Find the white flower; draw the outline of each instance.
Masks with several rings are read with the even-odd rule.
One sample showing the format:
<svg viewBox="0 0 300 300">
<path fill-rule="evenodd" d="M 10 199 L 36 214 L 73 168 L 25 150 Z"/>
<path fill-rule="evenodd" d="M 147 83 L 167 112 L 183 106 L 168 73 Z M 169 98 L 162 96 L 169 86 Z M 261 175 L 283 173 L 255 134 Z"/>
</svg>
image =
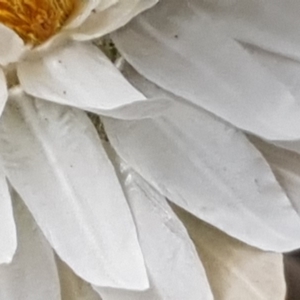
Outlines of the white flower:
<svg viewBox="0 0 300 300">
<path fill-rule="evenodd" d="M 296 84 L 299 79 L 299 40 L 298 30 L 300 22 L 297 17 L 298 3 L 293 0 L 285 2 L 278 0 L 272 1 L 244 0 L 238 1 L 186 0 L 182 1 L 166 0 L 138 18 L 127 27 L 114 35 L 114 40 L 118 48 L 128 61 L 144 76 L 161 87 L 216 115 L 242 129 L 270 140 L 297 140 L 300 136 L 300 121 L 299 89 Z"/>
<path fill-rule="evenodd" d="M 1 113 L 7 98 L 7 93 L 5 76 L 6 74 L 8 87 L 19 82 L 22 88 L 28 95 L 57 103 L 85 109 L 98 113 L 126 118 L 135 118 L 140 115 L 148 116 L 151 112 L 150 102 L 145 103 L 145 98 L 128 84 L 101 51 L 88 41 L 95 38 L 100 37 L 122 25 L 139 12 L 154 4 L 157 0 L 138 1 L 134 0 L 118 1 L 81 1 L 77 0 L 51 1 L 45 0 L 37 2 L 33 1 L 4 1 L 1 5 L 0 24 L 1 43 L 0 48 L 0 67 L 1 105 Z M 82 3 L 73 14 L 66 10 L 65 14 L 70 16 L 71 20 L 65 24 L 54 18 L 50 24 L 45 24 L 52 15 L 57 15 L 56 11 L 61 3 Z M 27 21 L 31 27 L 23 32 L 24 25 L 18 19 L 10 22 L 4 22 L 7 4 L 16 16 L 23 10 L 25 15 L 29 14 Z M 20 28 L 15 31 L 3 25 L 1 21 L 10 26 Z M 52 26 L 56 28 L 43 33 L 39 32 Z M 134 113 L 130 109 L 132 103 L 136 103 Z M 24 41 L 17 35 L 20 30 Z M 35 23 L 35 18 L 37 23 L 41 23 L 39 28 Z M 51 33 L 56 32 L 54 36 L 47 36 Z M 20 20 L 25 18 L 20 14 Z M 33 32 L 27 32 L 30 28 Z M 29 11 L 27 6 L 32 7 Z"/>
<path fill-rule="evenodd" d="M 139 73 L 125 62 L 122 70 L 129 83 L 100 51 L 87 40 L 101 36 L 123 25 L 139 12 L 153 5 L 155 1 L 136 0 L 89 2 L 59 31 L 52 37 L 41 39 L 34 36 L 19 38 L 23 33 L 3 27 L 3 35 L 10 51 L 1 43 L 2 62 L 2 104 L 7 103 L 0 119 L 0 155 L 3 166 L 0 170 L 0 192 L 2 196 L 0 215 L 0 239 L 7 241 L 0 244 L 0 258 L 4 263 L 11 259 L 18 239 L 18 248 L 11 264 L 0 267 L 0 299 L 67 299 L 106 300 L 200 300 L 223 299 L 228 300 L 253 299 L 283 300 L 285 291 L 282 258 L 279 253 L 300 248 L 300 220 L 298 214 L 299 177 L 295 166 L 299 163 L 298 154 L 279 149 L 256 138 L 249 139 L 245 132 L 254 134 L 299 152 L 296 140 L 300 137 L 296 84 L 298 63 L 289 59 L 297 59 L 297 39 L 290 38 L 298 21 L 293 15 L 299 5 L 289 0 L 287 8 L 279 1 L 232 1 L 164 0 L 112 36 L 122 55 Z M 93 126 L 82 109 L 100 114 L 109 143 L 101 143 Z M 194 241 L 200 258 L 184 226 L 169 205 L 166 199 L 219 229 L 217 229 L 175 208 Z M 15 192 L 10 193 L 6 178 L 24 201 L 35 220 L 30 215 Z M 172 106 L 158 116 L 153 115 L 171 101 Z M 52 248 L 69 267 L 54 258 Z M 273 13 L 280 24 L 275 26 Z M 19 273 L 28 274 L 25 281 Z M 288 18 L 282 17 L 282 11 L 286 11 Z M 5 77 L 9 87 L 6 91 Z M 69 266 L 81 279 L 73 274 Z"/>
<path fill-rule="evenodd" d="M 125 58 L 144 78 L 126 66 L 124 71 L 128 79 L 147 96 L 174 99 L 177 103 L 160 118 L 126 122 L 103 118 L 109 140 L 120 156 L 164 196 L 181 207 L 238 239 L 260 249 L 278 252 L 284 252 L 299 248 L 299 173 L 297 169 L 299 158 L 300 120 L 299 91 L 300 75 L 298 30 L 300 25 L 296 13 L 299 9 L 299 3 L 292 1 L 283 3 L 279 1 L 187 1 L 164 0 L 150 10 L 134 19 L 130 24 L 112 35 L 117 48 Z M 249 141 L 249 133 L 259 136 L 274 145 L 267 144 L 253 138 Z M 274 144 L 295 152 L 277 148 Z M 267 296 L 273 299 L 274 295 L 270 292 Z M 277 294 L 278 299 L 283 299 L 282 295 Z"/>
<path fill-rule="evenodd" d="M 1 193 L 0 263 L 11 262 L 17 245 L 16 230 L 13 219 L 11 201 L 6 178 L 21 196 L 36 220 L 51 245 L 62 259 L 67 262 L 78 275 L 96 285 L 122 288 L 143 289 L 148 288 L 148 280 L 132 217 L 120 185 L 95 129 L 85 113 L 70 106 L 120 118 L 145 117 L 153 114 L 166 105 L 158 101 L 147 101 L 143 95 L 130 85 L 108 58 L 89 40 L 99 37 L 123 25 L 135 15 L 154 4 L 155 0 L 139 1 L 135 0 L 107 1 L 44 0 L 40 1 L 0 1 L 0 83 L 1 89 L 0 132 L 0 181 Z M 15 289 L 9 288 L 0 290 L 5 295 Z M 16 295 L 4 297 L 1 293 L 0 298 L 20 298 Z M 11 282 L 0 286 L 9 286 L 16 283 Z M 8 281 L 12 276 L 7 276 L 2 277 Z M 12 266 L 7 272 L 16 271 Z M 23 293 L 21 287 L 17 293 Z M 27 295 L 33 300 L 33 295 Z"/>
</svg>

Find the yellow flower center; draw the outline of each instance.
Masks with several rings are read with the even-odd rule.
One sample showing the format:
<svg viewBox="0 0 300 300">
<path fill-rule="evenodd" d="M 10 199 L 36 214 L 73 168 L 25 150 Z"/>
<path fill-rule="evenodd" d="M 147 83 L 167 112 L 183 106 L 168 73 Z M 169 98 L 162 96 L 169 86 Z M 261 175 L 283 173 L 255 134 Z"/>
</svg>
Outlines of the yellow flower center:
<svg viewBox="0 0 300 300">
<path fill-rule="evenodd" d="M 63 25 L 79 6 L 79 0 L 0 0 L 0 22 L 13 30 L 23 39 L 26 44 L 39 45 L 48 39 L 60 30 Z"/>
</svg>

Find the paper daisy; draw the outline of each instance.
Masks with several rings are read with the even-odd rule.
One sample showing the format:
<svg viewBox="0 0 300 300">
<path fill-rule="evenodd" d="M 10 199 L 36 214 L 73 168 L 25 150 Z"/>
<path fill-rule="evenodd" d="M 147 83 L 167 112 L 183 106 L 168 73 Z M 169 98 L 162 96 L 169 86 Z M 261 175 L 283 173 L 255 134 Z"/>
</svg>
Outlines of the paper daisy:
<svg viewBox="0 0 300 300">
<path fill-rule="evenodd" d="M 104 1 L 30 1 L 0 2 L 1 35 L 3 39 L 0 48 L 2 114 L 0 120 L 0 185 L 1 189 L 0 234 L 0 299 L 144 300 L 196 300 L 285 299 L 285 286 L 281 253 L 298 249 L 300 244 L 300 220 L 298 214 L 298 177 L 296 168 L 300 122 L 297 100 L 297 18 L 293 16 L 300 5 L 294 2 L 229 1 L 163 0 L 152 8 L 156 1 L 134 0 Z M 130 24 L 113 34 L 112 38 L 125 61 L 121 58 L 118 65 L 123 75 L 91 41 L 120 27 L 147 8 L 147 12 L 135 18 Z M 84 111 L 92 112 L 101 116 L 107 142 L 100 141 L 95 128 Z M 274 143 L 288 150 L 279 149 Z"/>
<path fill-rule="evenodd" d="M 164 196 L 181 207 L 232 236 L 259 249 L 278 252 L 287 252 L 299 247 L 299 217 L 295 212 L 299 213 L 299 174 L 297 170 L 300 130 L 299 92 L 300 72 L 297 34 L 299 26 L 296 14 L 299 4 L 294 1 L 283 3 L 279 1 L 180 1 L 164 0 L 152 9 L 134 19 L 130 24 L 113 35 L 113 39 L 119 51 L 138 73 L 126 66 L 124 72 L 136 87 L 148 96 L 171 99 L 177 103 L 163 116 L 155 119 L 129 122 L 103 119 L 109 140 L 120 156 Z M 260 296 L 253 294 L 248 299 L 275 299 L 271 292 Z M 242 295 L 228 296 L 217 294 L 216 299 L 240 299 Z M 279 238 L 282 233 L 283 239 L 292 239 L 294 244 L 291 248 Z M 248 134 L 259 136 L 269 143 L 264 143 L 260 140 L 250 139 Z M 278 300 L 285 298 L 277 293 Z M 284 213 L 293 214 L 292 219 Z"/>
<path fill-rule="evenodd" d="M 0 130 L 0 178 L 1 196 L 0 263 L 5 264 L 12 261 L 18 244 L 7 180 L 21 196 L 47 239 L 60 257 L 80 276 L 87 281 L 96 285 L 140 290 L 148 288 L 148 280 L 133 220 L 123 192 L 110 162 L 91 122 L 83 111 L 71 107 L 127 119 L 146 117 L 162 109 L 161 101 L 146 101 L 145 97 L 128 83 L 113 64 L 90 40 L 97 38 L 123 25 L 135 15 L 154 4 L 156 1 L 33 1 L 0 1 L 0 8 L 0 66 L 1 105 Z M 54 269 L 54 261 L 42 253 L 39 262 L 35 260 L 36 253 L 32 252 L 32 257 L 14 267 L 16 256 L 11 265 L 3 268 L 0 299 L 58 299 L 53 289 L 53 296 L 32 292 L 31 276 L 42 283 L 47 284 L 38 274 L 40 269 L 47 273 Z M 30 266 L 31 259 L 33 264 L 45 263 L 34 272 L 34 266 Z M 28 236 L 27 245 L 32 245 Z M 15 284 L 21 287 L 15 291 Z M 31 256 L 29 248 L 26 256 Z M 21 288 L 26 285 L 27 291 Z"/>
</svg>

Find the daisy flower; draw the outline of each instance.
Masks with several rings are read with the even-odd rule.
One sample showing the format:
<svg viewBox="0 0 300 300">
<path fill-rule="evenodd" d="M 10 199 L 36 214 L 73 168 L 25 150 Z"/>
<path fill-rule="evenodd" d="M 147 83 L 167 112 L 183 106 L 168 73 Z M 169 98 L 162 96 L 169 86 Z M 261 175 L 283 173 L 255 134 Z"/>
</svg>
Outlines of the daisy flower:
<svg viewBox="0 0 300 300">
<path fill-rule="evenodd" d="M 0 275 L 0 299 L 148 300 L 277 299 L 285 299 L 285 286 L 281 253 L 300 248 L 300 222 L 297 205 L 298 177 L 291 153 L 297 156 L 297 141 L 300 135 L 297 100 L 297 43 L 295 13 L 299 5 L 293 1 L 288 2 L 230 1 L 163 0 L 152 8 L 156 1 L 135 0 L 69 1 L 1 1 L 0 6 L 1 35 L 2 41 L 0 48 L 2 113 L 0 120 L 0 191 L 2 198 L 0 214 Z M 122 56 L 116 63 L 122 74 L 90 40 L 98 38 L 124 25 L 135 16 L 132 22 L 111 36 Z M 95 128 L 84 111 L 100 114 L 106 141 L 100 141 Z M 147 13 L 136 16 L 148 8 Z M 287 151 L 284 156 L 276 152 Z"/>
<path fill-rule="evenodd" d="M 146 101 L 145 96 L 132 87 L 108 58 L 91 41 L 123 25 L 137 14 L 153 5 L 157 1 L 78 1 L 74 0 L 52 1 L 2 1 L 0 3 L 0 84 L 1 88 L 0 147 L 1 226 L 0 233 L 0 263 L 5 264 L 13 261 L 9 266 L 3 265 L 0 298 L 7 299 L 35 299 L 61 299 L 56 288 L 43 288 L 47 282 L 58 282 L 54 261 L 50 250 L 41 241 L 34 245 L 41 233 L 19 232 L 15 225 L 8 182 L 20 195 L 50 244 L 61 258 L 82 278 L 96 285 L 143 290 L 149 286 L 143 259 L 131 213 L 112 165 L 105 152 L 94 127 L 83 110 L 126 119 L 145 117 L 155 114 L 165 106 L 161 101 Z M 35 293 L 31 290 L 35 279 L 42 283 Z M 33 238 L 22 238 L 23 234 L 34 234 Z M 27 225 L 23 225 L 21 216 L 21 229 L 26 231 Z M 41 249 L 49 253 L 36 254 Z M 25 248 L 24 254 L 20 249 Z"/>
<path fill-rule="evenodd" d="M 133 168 L 162 195 L 199 218 L 213 225 L 241 241 L 258 249 L 275 252 L 286 252 L 299 248 L 299 177 L 298 166 L 300 149 L 299 144 L 300 132 L 299 89 L 300 75 L 297 31 L 299 26 L 296 14 L 300 7 L 295 1 L 282 2 L 278 1 L 184 1 L 166 0 L 134 19 L 131 23 L 112 35 L 116 46 L 126 60 L 135 70 L 125 64 L 124 73 L 133 84 L 147 96 L 172 99 L 175 105 L 162 116 L 157 118 L 133 121 L 122 121 L 103 118 L 108 139 L 124 161 Z M 255 294 L 253 290 L 248 299 L 284 299 L 281 293 Z M 220 287 L 220 282 L 211 279 L 211 285 L 217 299 L 227 298 L 214 290 L 215 286 Z M 228 299 L 240 299 L 242 292 Z"/>
</svg>

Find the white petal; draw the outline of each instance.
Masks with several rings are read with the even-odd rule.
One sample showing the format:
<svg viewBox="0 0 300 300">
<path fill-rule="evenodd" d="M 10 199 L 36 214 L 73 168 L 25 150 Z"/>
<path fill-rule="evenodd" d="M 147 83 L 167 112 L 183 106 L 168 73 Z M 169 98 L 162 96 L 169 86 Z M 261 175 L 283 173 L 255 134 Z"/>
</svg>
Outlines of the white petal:
<svg viewBox="0 0 300 300">
<path fill-rule="evenodd" d="M 78 28 L 73 36 L 74 39 L 79 40 L 84 40 L 89 39 L 98 38 L 115 30 L 123 26 L 127 23 L 138 14 L 156 4 L 159 0 L 121 0 L 114 4 L 115 5 L 110 5 L 107 9 L 103 10 L 103 3 L 98 6 L 83 25 Z"/>
<path fill-rule="evenodd" d="M 0 46 L 0 65 L 7 65 L 7 64 L 16 62 L 18 60 L 25 49 L 25 48 L 24 44 L 22 40 L 14 31 L 0 23 L 0 35 L 1 39 Z"/>
<path fill-rule="evenodd" d="M 287 150 L 280 148 L 253 137 L 251 137 L 251 140 L 255 145 L 263 154 L 269 163 L 277 179 L 286 192 L 294 207 L 300 216 L 300 154 Z"/>
<path fill-rule="evenodd" d="M 6 103 L 8 95 L 7 86 L 5 76 L 3 71 L 0 67 L 0 118 Z"/>
<path fill-rule="evenodd" d="M 121 157 L 167 198 L 204 220 L 212 224 L 231 235 L 245 242 L 262 249 L 277 251 L 288 251 L 300 247 L 300 220 L 290 204 L 288 199 L 281 189 L 268 165 L 262 156 L 249 142 L 242 133 L 202 110 L 183 104 L 179 102 L 158 118 L 133 121 L 121 121 L 108 118 L 104 118 L 104 123 L 108 137 L 113 146 Z M 150 93 L 149 86 L 143 81 L 139 83 L 144 93 Z"/>
<path fill-rule="evenodd" d="M 192 242 L 183 226 L 169 206 L 163 196 L 160 195 L 152 188 L 139 176 L 124 164 L 120 164 L 121 176 L 125 191 L 138 231 L 139 239 L 144 256 L 151 284 L 150 289 L 144 292 L 135 292 L 119 290 L 95 288 L 105 300 L 154 300 L 180 300 L 184 299 L 193 300 L 200 300 L 213 299 L 205 272 L 200 262 Z"/>
<path fill-rule="evenodd" d="M 199 16 L 188 1 L 164 0 L 145 13 L 139 16 L 123 29 L 114 34 L 113 37 L 118 49 L 130 63 L 144 76 L 158 85 L 210 111 L 238 127 L 269 139 L 295 139 L 300 138 L 300 103 L 296 102 L 290 91 L 267 70 L 263 67 L 237 42 L 231 38 L 207 16 Z"/>
<path fill-rule="evenodd" d="M 96 131 L 85 114 L 80 111 L 38 100 L 33 101 L 21 93 L 15 91 L 0 121 L 0 152 L 3 156 L 7 174 L 12 184 L 21 195 L 52 246 L 63 260 L 68 263 L 77 274 L 87 281 L 102 286 L 107 286 L 140 289 L 147 288 L 148 284 L 143 260 L 137 239 L 135 228 L 129 208 L 111 164 L 105 153 Z"/>
<path fill-rule="evenodd" d="M 199 18 L 205 15 L 212 19 L 216 26 L 226 32 L 227 35 L 239 41 L 257 46 L 272 52 L 280 53 L 284 55 L 300 59 L 300 40 L 298 28 L 300 27 L 300 21 L 298 15 L 300 8 L 300 3 L 296 0 L 289 0 L 285 1 L 277 0 L 268 1 L 252 0 L 226 0 L 228 1 L 210 0 L 201 1 L 195 0 L 188 0 L 190 6 L 197 14 Z"/>
<path fill-rule="evenodd" d="M 0 161 L 0 264 L 5 263 L 10 263 L 15 253 L 17 246 L 16 228 L 13 215 L 11 199 L 7 183 L 6 178 L 3 172 L 2 166 Z"/>
<path fill-rule="evenodd" d="M 246 46 L 246 48 L 252 56 L 254 58 L 262 65 L 266 68 L 283 84 L 287 87 L 298 103 L 300 103 L 300 89 L 299 85 L 300 81 L 300 62 L 291 59 L 272 53 L 257 48 Z"/>
<path fill-rule="evenodd" d="M 57 262 L 58 267 L 61 286 L 61 294 L 62 300 L 101 300 L 100 296 L 96 293 L 90 285 L 75 275 L 69 267 L 64 263 L 58 259 Z"/>
<path fill-rule="evenodd" d="M 52 51 L 48 55 L 44 56 L 37 60 L 32 60 L 24 61 L 18 65 L 18 73 L 21 84 L 25 91 L 32 96 L 71 106 L 106 115 L 128 118 L 143 116 L 144 117 L 161 110 L 165 104 L 157 102 L 147 101 L 144 95 L 143 95 L 130 85 L 117 69 L 100 50 L 91 44 L 73 42 L 67 45 Z"/>
<path fill-rule="evenodd" d="M 299 104 L 300 102 L 300 62 L 293 60 L 288 58 L 252 47 L 248 47 L 248 49 L 251 53 L 258 61 L 272 72 L 282 83 L 286 85 Z M 281 147 L 300 153 L 300 143 L 299 139 L 294 141 L 274 141 L 274 143 Z M 289 118 L 285 121 L 289 124 Z"/>
<path fill-rule="evenodd" d="M 279 300 L 285 299 L 286 286 L 285 281 L 282 255 L 278 254 L 263 252 L 251 247 L 231 238 L 214 228 L 210 226 L 181 210 L 176 210 L 187 228 L 196 246 L 207 273 L 215 299 L 226 300 L 268 300 L 266 299 Z"/>
<path fill-rule="evenodd" d="M 102 11 L 106 9 L 119 2 L 121 0 L 102 0 L 98 6 L 97 7 L 97 11 Z"/>
<path fill-rule="evenodd" d="M 14 200 L 14 212 L 17 225 L 18 241 L 18 248 L 12 263 L 8 265 L 0 265 L 0 299 L 19 300 L 39 300 L 43 299 L 52 300 L 60 300 L 60 287 L 53 252 L 48 243 L 27 210 L 19 197 L 14 192 L 13 196 Z"/>
<path fill-rule="evenodd" d="M 63 29 L 70 29 L 75 28 L 81 25 L 91 14 L 93 10 L 94 9 L 98 6 L 100 2 L 103 2 L 100 0 L 89 0 L 87 1 L 83 1 L 82 6 L 81 6 L 79 11 L 78 12 Z"/>
</svg>

